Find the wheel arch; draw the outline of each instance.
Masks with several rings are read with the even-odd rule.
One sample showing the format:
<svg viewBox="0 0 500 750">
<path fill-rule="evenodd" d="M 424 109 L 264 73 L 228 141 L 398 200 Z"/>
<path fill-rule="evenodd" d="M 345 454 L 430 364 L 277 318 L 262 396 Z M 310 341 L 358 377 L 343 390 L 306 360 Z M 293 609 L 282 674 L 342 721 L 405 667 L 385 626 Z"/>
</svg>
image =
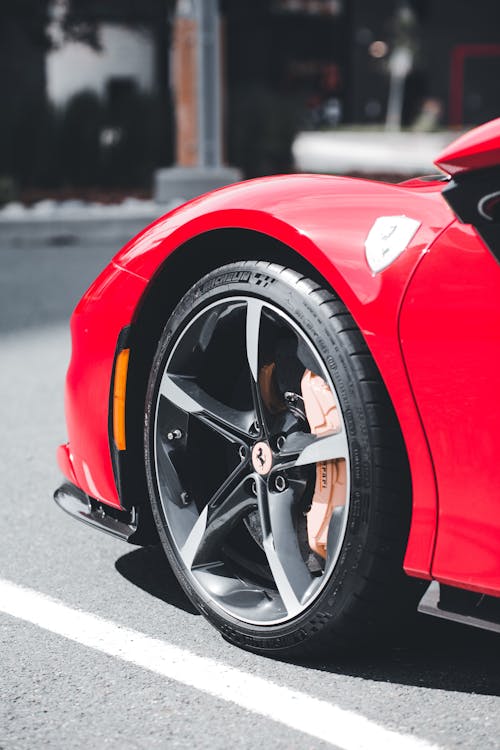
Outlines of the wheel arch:
<svg viewBox="0 0 500 750">
<path fill-rule="evenodd" d="M 156 531 L 152 520 L 143 455 L 143 432 L 144 404 L 150 371 L 158 342 L 165 324 L 178 303 L 191 286 L 204 275 L 227 263 L 244 260 L 263 260 L 289 267 L 339 295 L 326 277 L 294 248 L 271 236 L 250 229 L 236 228 L 226 228 L 207 231 L 188 240 L 166 258 L 151 281 L 137 309 L 132 325 L 133 334 L 131 352 L 128 393 L 133 395 L 127 399 L 127 473 L 130 481 L 121 483 L 126 495 L 120 497 L 123 507 L 142 506 L 145 531 L 144 542 L 156 541 Z M 406 442 L 399 424 L 404 449 L 409 460 Z"/>
<path fill-rule="evenodd" d="M 430 573 L 436 525 L 437 500 L 433 466 L 401 352 L 398 325 L 399 315 L 407 284 L 420 260 L 443 228 L 453 218 L 441 198 L 424 199 L 394 186 L 376 186 L 376 197 L 363 195 L 370 185 L 356 187 L 357 202 L 347 195 L 340 202 L 337 194 L 342 185 L 335 183 L 335 195 L 315 196 L 314 211 L 303 214 L 298 203 L 275 204 L 266 214 L 257 206 L 204 213 L 211 205 L 190 206 L 164 218 L 125 247 L 114 261 L 123 268 L 150 280 L 133 320 L 137 344 L 131 356 L 131 382 L 140 398 L 127 401 L 127 421 L 132 455 L 140 457 L 141 492 L 135 492 L 135 498 L 122 498 L 123 505 L 137 504 L 137 497 L 147 498 L 142 452 L 143 399 L 152 360 L 163 325 L 186 290 L 200 277 L 219 266 L 231 261 L 257 259 L 288 265 L 334 290 L 354 318 L 378 368 L 396 413 L 410 464 L 413 492 L 412 521 L 404 568 L 413 575 L 428 577 Z M 400 258 L 381 274 L 372 274 L 364 255 L 364 242 L 374 221 L 381 214 L 418 216 L 422 225 Z M 216 192 L 204 202 L 220 202 Z M 379 192 L 387 197 L 384 203 L 379 200 Z"/>
<path fill-rule="evenodd" d="M 182 244 L 163 261 L 147 288 L 136 310 L 131 329 L 131 351 L 128 378 L 126 412 L 127 436 L 127 481 L 121 483 L 122 492 L 120 496 L 121 505 L 127 509 L 135 506 L 150 507 L 143 458 L 143 410 L 149 375 L 159 339 L 166 322 L 178 303 L 191 286 L 203 276 L 221 266 L 231 262 L 245 260 L 263 260 L 289 267 L 323 285 L 332 288 L 327 279 L 296 250 L 273 237 L 251 229 L 235 228 L 224 228 L 210 230 L 195 236 Z"/>
<path fill-rule="evenodd" d="M 253 229 L 228 227 L 213 229 L 196 235 L 182 244 L 172 253 L 165 258 L 148 286 L 144 295 L 137 308 L 133 323 L 138 328 L 151 325 L 159 312 L 170 314 L 187 290 L 204 275 L 227 263 L 242 260 L 263 260 L 287 265 L 322 284 L 330 285 L 327 279 L 302 255 L 295 249 L 276 238 Z"/>
</svg>

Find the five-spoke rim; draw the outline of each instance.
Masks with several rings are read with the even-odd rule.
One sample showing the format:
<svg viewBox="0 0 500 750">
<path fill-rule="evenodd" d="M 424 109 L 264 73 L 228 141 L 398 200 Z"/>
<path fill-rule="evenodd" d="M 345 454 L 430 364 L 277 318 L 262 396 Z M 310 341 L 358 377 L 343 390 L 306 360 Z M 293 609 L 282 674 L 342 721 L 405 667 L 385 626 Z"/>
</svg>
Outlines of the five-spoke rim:
<svg viewBox="0 0 500 750">
<path fill-rule="evenodd" d="M 268 625 L 287 621 L 303 612 L 324 588 L 334 569 L 345 537 L 349 503 L 349 446 L 340 403 L 330 377 L 318 353 L 308 337 L 283 310 L 257 297 L 235 297 L 219 299 L 196 314 L 179 334 L 169 354 L 159 380 L 153 430 L 156 483 L 165 520 L 178 557 L 196 589 L 230 615 L 249 624 Z M 334 510 L 328 529 L 328 555 L 311 566 L 305 519 L 311 499 L 318 462 L 345 461 L 347 479 L 344 502 Z M 336 400 L 340 429 L 324 436 L 312 435 L 300 407 L 300 376 L 307 369 L 324 378 Z"/>
</svg>

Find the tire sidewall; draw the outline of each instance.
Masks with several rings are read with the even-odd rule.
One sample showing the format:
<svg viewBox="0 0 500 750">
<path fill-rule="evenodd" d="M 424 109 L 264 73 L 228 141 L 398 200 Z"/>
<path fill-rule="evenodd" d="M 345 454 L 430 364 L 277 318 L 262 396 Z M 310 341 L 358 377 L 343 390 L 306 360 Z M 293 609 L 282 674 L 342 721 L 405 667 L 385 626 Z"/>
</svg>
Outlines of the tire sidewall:
<svg viewBox="0 0 500 750">
<path fill-rule="evenodd" d="M 369 425 L 361 391 L 359 374 L 355 370 L 341 338 L 342 326 L 331 312 L 331 305 L 317 303 L 314 298 L 315 284 L 305 281 L 294 271 L 256 261 L 231 264 L 207 275 L 189 290 L 177 306 L 164 328 L 154 360 L 147 391 L 145 413 L 145 451 L 146 471 L 152 508 L 162 544 L 172 567 L 189 598 L 213 625 L 230 641 L 246 648 L 261 652 L 289 651 L 312 638 L 327 627 L 332 629 L 351 605 L 363 573 L 363 554 L 366 549 L 374 493 L 369 490 L 373 487 L 374 462 Z M 350 494 L 347 527 L 339 556 L 327 584 L 309 606 L 295 618 L 276 625 L 251 625 L 238 620 L 222 609 L 193 583 L 181 560 L 169 530 L 155 477 L 154 446 L 155 412 L 159 386 L 170 352 L 187 324 L 205 307 L 225 297 L 238 295 L 259 297 L 279 308 L 297 324 L 319 353 L 336 389 L 348 438 L 350 458 Z M 334 303 L 342 312 L 343 320 L 347 311 L 338 300 Z"/>
</svg>

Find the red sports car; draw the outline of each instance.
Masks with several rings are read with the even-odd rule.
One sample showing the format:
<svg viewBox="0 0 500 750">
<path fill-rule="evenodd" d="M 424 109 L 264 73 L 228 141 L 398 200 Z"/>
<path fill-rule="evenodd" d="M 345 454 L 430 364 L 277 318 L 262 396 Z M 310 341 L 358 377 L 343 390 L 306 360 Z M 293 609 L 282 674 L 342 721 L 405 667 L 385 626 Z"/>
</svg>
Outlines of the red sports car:
<svg viewBox="0 0 500 750">
<path fill-rule="evenodd" d="M 59 464 L 68 481 L 55 493 L 56 502 L 73 516 L 135 544 L 162 543 L 175 574 L 192 602 L 231 642 L 262 653 L 292 653 L 329 645 L 343 646 L 380 632 L 419 603 L 422 611 L 500 631 L 500 297 L 500 118 L 469 132 L 445 150 L 435 162 L 448 176 L 416 179 L 398 185 L 319 175 L 278 176 L 240 183 L 197 198 L 156 221 L 122 249 L 84 295 L 71 318 L 73 353 L 67 377 L 66 408 L 69 442 L 58 449 Z"/>
</svg>

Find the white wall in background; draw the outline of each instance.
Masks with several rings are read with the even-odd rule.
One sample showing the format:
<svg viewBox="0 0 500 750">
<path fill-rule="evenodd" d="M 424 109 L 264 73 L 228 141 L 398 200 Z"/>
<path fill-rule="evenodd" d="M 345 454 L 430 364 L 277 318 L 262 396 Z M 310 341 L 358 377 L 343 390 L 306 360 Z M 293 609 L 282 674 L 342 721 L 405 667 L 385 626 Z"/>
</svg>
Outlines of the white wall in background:
<svg viewBox="0 0 500 750">
<path fill-rule="evenodd" d="M 84 44 L 75 42 L 66 43 L 62 48 L 47 53 L 46 62 L 48 95 L 50 100 L 57 105 L 62 105 L 76 93 L 89 88 L 103 97 L 108 79 L 115 77 L 131 77 L 136 81 L 139 88 L 145 91 L 152 91 L 155 83 L 155 54 L 153 36 L 148 30 L 133 30 L 113 24 L 102 24 L 100 28 L 100 37 L 103 49 L 99 52 Z"/>
</svg>

